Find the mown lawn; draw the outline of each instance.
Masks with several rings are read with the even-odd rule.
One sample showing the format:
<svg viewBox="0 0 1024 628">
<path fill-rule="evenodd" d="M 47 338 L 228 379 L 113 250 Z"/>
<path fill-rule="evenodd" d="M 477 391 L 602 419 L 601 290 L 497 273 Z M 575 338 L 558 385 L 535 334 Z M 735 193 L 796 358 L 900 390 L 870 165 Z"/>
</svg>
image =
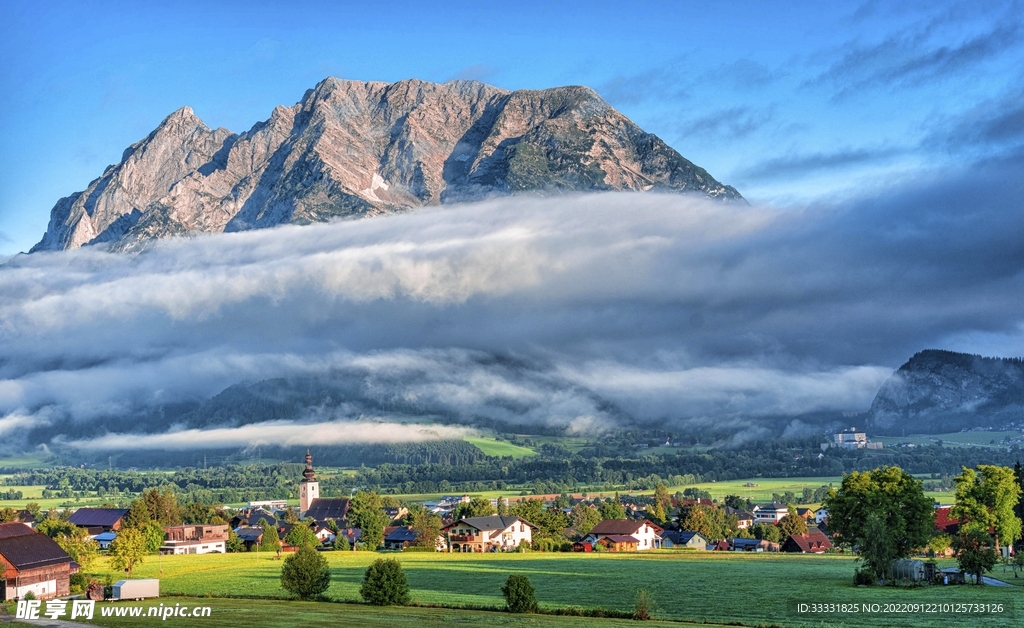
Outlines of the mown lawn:
<svg viewBox="0 0 1024 628">
<path fill-rule="evenodd" d="M 529 576 L 542 606 L 552 608 L 569 606 L 631 610 L 636 590 L 643 587 L 652 593 L 658 608 L 656 618 L 717 623 L 808 625 L 883 626 L 897 624 L 909 626 L 966 625 L 1018 626 L 1024 615 L 1024 589 L 1017 587 L 926 587 L 913 589 L 859 588 L 852 586 L 853 561 L 849 557 L 685 552 L 665 551 L 647 554 L 550 554 L 462 555 L 409 553 L 391 554 L 402 562 L 408 576 L 414 601 L 425 604 L 501 606 L 500 585 L 511 572 Z M 280 561 L 264 554 L 150 557 L 134 576 L 161 578 L 163 595 L 252 597 L 257 598 L 287 597 L 279 585 Z M 1007 609 L 1004 615 L 959 617 L 918 614 L 908 615 L 859 614 L 850 616 L 806 616 L 795 612 L 799 603 L 860 603 L 912 602 L 917 603 L 1003 603 Z M 339 601 L 357 601 L 363 570 L 379 553 L 325 553 L 332 568 L 332 584 L 327 596 Z"/>
</svg>

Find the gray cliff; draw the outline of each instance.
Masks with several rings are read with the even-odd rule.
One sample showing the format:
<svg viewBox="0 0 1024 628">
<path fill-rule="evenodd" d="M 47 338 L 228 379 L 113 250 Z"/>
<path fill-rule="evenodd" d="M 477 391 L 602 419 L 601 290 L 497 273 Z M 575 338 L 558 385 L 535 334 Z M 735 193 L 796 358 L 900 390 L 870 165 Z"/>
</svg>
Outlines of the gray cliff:
<svg viewBox="0 0 1024 628">
<path fill-rule="evenodd" d="M 508 92 L 479 82 L 457 81 L 439 84 L 407 79 L 393 84 L 327 78 L 291 107 L 277 106 L 270 118 L 242 134 L 207 127 L 187 106 L 173 113 L 145 138 L 125 150 L 121 163 L 109 167 L 83 191 L 62 199 L 53 208 L 46 233 L 32 251 L 69 249 L 106 242 L 116 250 L 130 250 L 151 239 L 191 233 L 232 231 L 384 214 L 424 206 L 527 192 L 618 190 L 656 190 L 698 193 L 713 198 L 743 200 L 734 188 L 724 185 L 605 103 L 592 89 L 577 86 Z"/>
</svg>

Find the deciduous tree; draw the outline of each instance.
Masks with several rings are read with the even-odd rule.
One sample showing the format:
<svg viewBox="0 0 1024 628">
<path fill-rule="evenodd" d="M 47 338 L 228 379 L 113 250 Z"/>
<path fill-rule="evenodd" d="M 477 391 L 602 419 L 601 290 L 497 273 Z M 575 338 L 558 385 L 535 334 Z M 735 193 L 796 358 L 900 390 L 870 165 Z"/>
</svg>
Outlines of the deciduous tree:
<svg viewBox="0 0 1024 628">
<path fill-rule="evenodd" d="M 360 594 L 367 603 L 380 606 L 407 604 L 410 598 L 408 582 L 400 563 L 394 559 L 377 559 L 366 570 L 360 590 Z"/>
<path fill-rule="evenodd" d="M 131 527 L 124 527 L 118 531 L 116 538 L 109 545 L 110 564 L 112 569 L 126 571 L 130 579 L 132 575 L 134 567 L 142 564 L 147 553 L 144 533 L 139 529 Z"/>
<path fill-rule="evenodd" d="M 301 599 L 309 599 L 322 594 L 329 588 L 331 576 L 329 567 L 325 558 L 313 548 L 307 545 L 303 545 L 293 554 L 286 558 L 282 566 L 281 577 L 282 588 L 296 595 Z"/>
<path fill-rule="evenodd" d="M 348 517 L 353 526 L 361 529 L 361 540 L 368 549 L 377 549 L 383 542 L 383 528 L 391 522 L 385 513 L 381 498 L 377 493 L 370 491 L 357 491 L 351 500 L 349 510 Z"/>
<path fill-rule="evenodd" d="M 1022 523 L 1013 510 L 1018 503 L 1021 495 L 1021 489 L 1014 472 L 1010 468 L 991 465 L 978 465 L 977 471 L 964 467 L 962 473 L 954 479 L 956 490 L 956 502 L 950 513 L 961 521 L 960 527 L 961 531 L 975 531 L 987 532 L 992 529 L 995 534 L 995 543 L 998 548 L 1001 538 L 1011 544 L 1021 535 Z"/>
<path fill-rule="evenodd" d="M 806 520 L 798 514 L 797 509 L 791 505 L 788 508 L 788 512 L 779 523 L 780 534 L 783 539 L 787 539 L 796 534 L 805 534 L 809 531 Z"/>
</svg>

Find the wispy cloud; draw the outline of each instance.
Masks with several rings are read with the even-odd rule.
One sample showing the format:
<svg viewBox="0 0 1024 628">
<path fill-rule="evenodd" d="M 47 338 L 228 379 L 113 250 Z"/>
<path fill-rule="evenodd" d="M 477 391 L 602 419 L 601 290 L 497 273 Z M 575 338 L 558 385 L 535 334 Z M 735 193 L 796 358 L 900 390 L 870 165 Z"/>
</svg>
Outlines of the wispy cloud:
<svg viewBox="0 0 1024 628">
<path fill-rule="evenodd" d="M 738 173 L 740 177 L 757 180 L 806 176 L 819 172 L 886 162 L 907 151 L 893 147 L 880 147 L 866 148 L 862 147 L 841 149 L 837 151 L 787 155 L 768 159 L 751 165 Z"/>
</svg>

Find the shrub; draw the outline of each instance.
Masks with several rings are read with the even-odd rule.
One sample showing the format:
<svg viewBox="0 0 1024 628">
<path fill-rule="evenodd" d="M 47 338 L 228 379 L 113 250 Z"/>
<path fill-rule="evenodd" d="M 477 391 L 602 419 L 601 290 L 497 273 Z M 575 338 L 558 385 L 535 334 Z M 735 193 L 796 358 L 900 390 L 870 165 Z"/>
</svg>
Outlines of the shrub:
<svg viewBox="0 0 1024 628">
<path fill-rule="evenodd" d="M 860 569 L 855 571 L 854 578 L 854 584 L 857 585 L 872 586 L 875 582 L 875 575 L 868 569 Z"/>
<path fill-rule="evenodd" d="M 409 593 L 410 589 L 405 575 L 398 560 L 394 559 L 376 559 L 367 569 L 364 575 L 363 583 L 360 588 L 360 594 L 367 603 L 380 606 L 408 604 L 410 597 Z"/>
<path fill-rule="evenodd" d="M 631 618 L 638 620 L 649 620 L 652 618 L 653 604 L 653 599 L 650 593 L 644 589 L 639 589 L 636 594 L 634 608 L 634 612 Z"/>
<path fill-rule="evenodd" d="M 327 561 L 314 548 L 304 546 L 287 558 L 282 565 L 281 580 L 282 587 L 287 591 L 296 595 L 303 599 L 308 599 L 322 594 L 328 589 L 331 577 Z"/>
<path fill-rule="evenodd" d="M 510 574 L 501 589 L 506 602 L 507 610 L 514 613 L 531 613 L 538 611 L 538 606 L 535 595 L 535 590 L 526 575 Z"/>
<path fill-rule="evenodd" d="M 352 547 L 347 537 L 339 532 L 336 537 L 333 547 L 335 550 L 342 551 L 351 551 Z"/>
</svg>

